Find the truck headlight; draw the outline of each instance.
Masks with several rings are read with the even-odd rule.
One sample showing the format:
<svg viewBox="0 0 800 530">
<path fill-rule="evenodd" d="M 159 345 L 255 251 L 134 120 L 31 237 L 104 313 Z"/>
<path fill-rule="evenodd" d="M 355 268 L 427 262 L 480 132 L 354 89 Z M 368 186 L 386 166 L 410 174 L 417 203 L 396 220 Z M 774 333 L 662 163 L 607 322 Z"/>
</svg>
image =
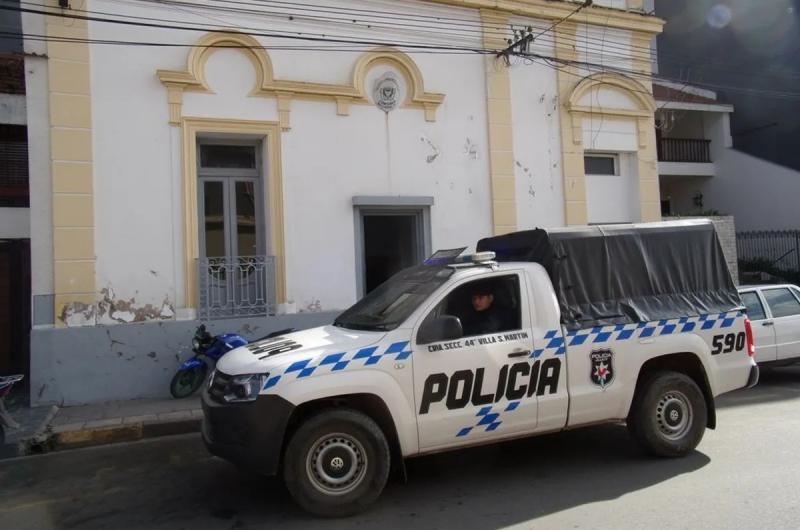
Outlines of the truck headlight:
<svg viewBox="0 0 800 530">
<path fill-rule="evenodd" d="M 264 384 L 268 374 L 245 374 L 243 375 L 233 376 L 227 385 L 223 397 L 224 400 L 229 403 L 240 402 L 247 402 L 256 400 L 260 391 Z"/>
</svg>

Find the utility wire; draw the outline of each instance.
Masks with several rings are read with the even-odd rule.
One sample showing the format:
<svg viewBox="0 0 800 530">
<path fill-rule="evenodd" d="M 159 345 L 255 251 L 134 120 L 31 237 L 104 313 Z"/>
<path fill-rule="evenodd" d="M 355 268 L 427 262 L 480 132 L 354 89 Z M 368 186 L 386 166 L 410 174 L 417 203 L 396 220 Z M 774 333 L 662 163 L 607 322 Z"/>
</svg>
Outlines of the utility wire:
<svg viewBox="0 0 800 530">
<path fill-rule="evenodd" d="M 270 7 L 274 4 L 279 4 L 278 9 L 300 9 L 300 11 L 287 11 L 283 12 L 233 8 L 209 4 L 199 4 L 178 0 L 127 0 L 154 5 L 178 5 L 209 8 L 237 14 L 250 13 L 286 20 L 301 20 L 328 21 L 369 29 L 379 28 L 412 30 L 421 29 L 417 34 L 429 36 L 435 35 L 450 38 L 469 39 L 472 46 L 485 33 L 498 34 L 505 38 L 513 27 L 504 25 L 484 28 L 483 23 L 465 19 L 458 19 L 441 16 L 392 13 L 344 7 L 314 6 L 320 9 L 306 9 L 307 4 L 298 4 L 290 2 L 271 2 L 264 0 L 258 2 L 239 0 L 207 0 L 211 3 Z M 558 40 L 545 34 L 565 19 L 543 29 L 537 37 L 540 41 L 557 47 L 565 45 L 589 55 L 603 55 L 603 59 L 639 60 L 655 63 L 656 57 L 651 48 L 630 43 L 611 42 L 586 35 L 559 35 Z M 778 80 L 800 79 L 800 77 L 789 74 L 775 75 L 742 71 L 738 64 L 716 61 L 693 66 L 744 76 Z M 675 65 L 686 65 L 687 56 L 669 54 L 662 51 L 658 55 L 658 61 Z M 345 18 L 308 15 L 305 11 L 340 15 Z M 615 29 L 609 24 L 592 23 L 593 27 L 603 28 L 604 35 L 607 29 Z M 454 20 L 463 22 L 442 27 L 442 22 Z M 597 51 L 596 43 L 603 47 L 602 53 Z M 369 13 L 366 18 L 361 17 L 361 12 Z M 397 20 L 414 22 L 410 24 L 397 22 Z M 468 28 L 460 31 L 459 26 Z M 726 64 L 732 68 L 723 68 Z M 375 18 L 387 20 L 371 20 Z"/>
<path fill-rule="evenodd" d="M 588 62 L 545 56 L 533 53 L 521 54 L 517 53 L 516 55 L 532 60 L 533 62 L 542 61 L 550 67 L 554 68 L 574 77 L 583 78 L 587 76 L 570 71 L 568 67 L 577 67 L 596 72 L 607 71 L 619 73 L 653 82 L 670 82 L 680 84 L 687 84 L 686 80 L 679 80 L 617 67 Z M 705 88 L 747 93 L 755 95 L 759 95 L 781 99 L 800 99 L 800 93 L 794 92 L 766 90 L 709 83 L 702 81 L 692 82 L 693 85 Z M 631 91 L 653 96 L 651 92 L 636 90 Z"/>
<path fill-rule="evenodd" d="M 384 41 L 373 39 L 361 39 L 327 35 L 323 33 L 319 36 L 272 32 L 252 32 L 251 35 L 274 38 L 281 38 L 295 40 L 304 40 L 318 42 L 328 42 L 346 44 L 358 44 L 378 46 L 392 46 L 413 49 L 460 50 L 484 54 L 487 50 L 480 48 L 464 48 L 427 44 L 401 43 L 393 41 Z M 103 22 L 122 25 L 188 31 L 212 31 L 237 35 L 242 33 L 234 30 L 219 28 L 188 27 L 186 26 L 157 24 L 150 22 L 102 18 L 89 15 L 80 15 L 68 13 L 59 13 L 37 9 L 19 8 L 0 4 L 0 10 L 12 11 L 58 17 L 63 18 L 96 22 Z"/>
<path fill-rule="evenodd" d="M 31 41 L 42 42 L 51 42 L 100 45 L 116 45 L 150 47 L 170 47 L 193 48 L 198 46 L 194 43 L 159 42 L 85 38 L 69 37 L 59 37 L 37 34 L 26 34 L 15 32 L 0 31 L 0 39 L 15 39 L 24 38 Z M 312 45 L 246 45 L 221 43 L 217 44 L 203 45 L 204 48 L 232 49 L 251 49 L 301 51 L 316 51 L 353 52 L 362 53 L 374 50 L 374 48 L 354 45 L 346 45 L 336 44 L 328 46 Z M 476 52 L 467 50 L 462 51 L 456 50 L 415 50 L 414 54 L 468 55 L 475 55 Z M 398 49 L 386 49 L 387 53 L 404 53 Z M 494 52 L 484 52 L 488 54 Z"/>
<path fill-rule="evenodd" d="M 172 23 L 176 22 L 175 20 L 152 17 L 144 17 L 99 11 L 90 11 L 78 9 L 72 9 L 71 12 L 77 12 L 91 14 L 112 16 L 117 18 L 154 21 Z M 230 29 L 231 26 L 235 26 L 240 29 L 251 31 L 259 31 L 263 29 L 254 27 L 238 26 L 230 22 L 223 24 L 214 24 L 182 21 L 183 24 L 212 26 L 216 28 L 221 28 Z M 156 0 L 155 3 L 162 6 L 171 5 L 196 5 L 183 2 Z M 611 58 L 623 60 L 628 60 L 632 58 L 624 55 L 613 54 L 606 54 Z M 186 9 L 185 12 L 192 13 L 200 17 L 209 18 L 206 14 Z M 587 55 L 596 55 L 596 52 L 587 46 L 585 47 Z M 20 4 L 38 7 L 41 5 L 23 1 Z M 413 44 L 429 44 L 426 42 L 414 41 Z M 238 14 L 242 14 L 235 10 L 225 10 Z M 311 34 L 306 32 L 296 32 L 300 35 L 305 34 Z M 60 10 L 52 12 L 54 14 L 60 13 Z M 430 36 L 431 32 L 425 32 L 424 34 Z M 152 4 L 152 0 L 144 0 Z M 283 19 L 283 14 L 277 17 Z M 393 29 L 390 25 L 387 29 Z M 474 41 L 471 47 L 475 47 Z M 460 48 L 457 46 L 451 46 L 454 48 Z M 576 48 L 583 48 L 581 45 Z M 210 19 L 220 21 L 220 19 Z M 647 60 L 650 60 L 649 55 Z"/>
<path fill-rule="evenodd" d="M 564 17 L 560 19 L 555 22 L 550 26 L 536 35 L 532 37 L 533 41 L 556 28 L 556 27 L 570 18 L 579 12 L 583 9 L 592 5 L 593 0 L 584 0 L 584 2 L 570 13 Z"/>
<path fill-rule="evenodd" d="M 239 15 L 246 13 L 263 15 L 283 19 L 302 19 L 309 18 L 304 15 L 286 13 L 282 14 L 271 13 L 255 10 L 243 10 L 213 6 L 206 4 L 195 4 L 174 0 L 134 0 L 163 7 L 170 6 L 189 6 L 216 9 Z M 139 20 L 150 20 L 173 23 L 177 21 L 151 17 L 144 17 L 98 11 L 90 11 L 78 9 L 74 9 L 70 11 L 77 12 L 99 14 L 121 18 L 129 18 Z M 420 33 L 429 36 L 433 34 L 449 37 L 459 35 L 448 32 L 444 32 L 438 27 L 439 31 L 428 31 Z M 626 54 L 606 54 L 607 56 L 626 60 L 633 59 L 627 51 Z M 581 46 L 579 42 L 576 47 L 585 49 L 588 55 L 596 55 L 595 51 L 588 46 Z M 229 0 L 214 0 L 212 1 L 240 4 L 253 5 L 252 3 Z M 206 14 L 186 9 L 185 12 L 193 13 L 199 17 L 209 18 Z M 606 42 L 606 47 L 615 47 L 621 50 L 625 49 L 624 45 L 615 46 Z M 38 4 L 22 1 L 19 4 L 42 7 Z M 253 30 L 259 30 L 263 28 L 237 26 L 242 29 Z M 230 27 L 233 23 L 228 23 L 224 25 L 215 25 L 215 27 Z M 197 25 L 200 23 L 190 22 L 181 22 L 185 24 Z M 395 29 L 392 25 L 387 26 L 379 26 L 389 29 Z M 644 60 L 651 60 L 648 47 L 648 55 Z M 368 29 L 377 29 L 378 26 L 369 26 Z M 343 21 L 351 24 L 356 21 Z M 476 35 L 474 41 L 479 40 Z M 326 19 L 328 21 L 339 19 Z M 506 28 L 504 35 L 508 34 Z M 421 42 L 414 42 L 422 44 L 428 44 Z M 481 29 L 476 30 L 479 34 Z M 472 42 L 472 47 L 476 44 Z"/>
<path fill-rule="evenodd" d="M 438 45 L 380 41 L 372 39 L 345 38 L 323 35 L 319 37 L 270 32 L 251 33 L 258 36 L 315 42 L 324 42 L 340 44 L 386 45 L 417 50 L 428 50 L 475 53 L 480 54 L 497 53 L 497 50 L 488 50 L 484 48 L 451 47 Z M 194 31 L 216 31 L 224 33 L 238 34 L 238 31 L 219 29 L 210 30 L 207 28 L 157 24 L 145 22 L 135 22 L 128 20 L 121 20 L 107 19 L 100 17 L 75 15 L 68 13 L 60 13 L 0 5 L 0 10 L 15 11 L 74 19 L 103 22 L 133 26 Z M 586 61 L 565 61 L 559 58 L 533 54 L 532 57 L 592 68 L 623 73 L 636 77 L 643 77 L 647 79 L 667 79 L 628 69 L 593 63 Z M 780 97 L 791 98 L 800 97 L 797 93 L 752 89 L 722 85 L 714 85 L 707 83 L 695 83 L 701 86 L 758 94 L 762 94 L 773 97 Z"/>
<path fill-rule="evenodd" d="M 512 27 L 505 25 L 485 28 L 480 23 L 467 29 L 460 29 L 456 26 L 450 25 L 410 24 L 399 22 L 403 18 L 387 17 L 389 21 L 378 20 L 378 21 L 354 18 L 344 11 L 323 11 L 327 13 L 336 13 L 345 17 L 324 17 L 295 11 L 285 12 L 266 11 L 255 9 L 231 8 L 214 4 L 229 4 L 251 6 L 261 5 L 261 3 L 247 2 L 239 0 L 211 0 L 212 4 L 202 4 L 192 3 L 180 0 L 134 0 L 132 1 L 160 5 L 177 5 L 206 8 L 238 14 L 249 13 L 289 20 L 301 20 L 330 21 L 372 29 L 380 27 L 391 29 L 415 29 L 426 30 L 422 33 L 428 35 L 435 34 L 452 37 L 481 39 L 485 33 L 507 37 Z M 647 47 L 609 43 L 609 48 L 615 48 L 630 54 L 632 48 L 641 48 L 643 53 L 649 58 L 651 50 Z M 540 35 L 544 35 L 559 23 L 567 19 L 565 18 L 552 25 L 543 28 Z M 577 39 L 571 38 L 571 42 L 580 44 Z M 420 22 L 415 18 L 412 22 Z"/>
</svg>

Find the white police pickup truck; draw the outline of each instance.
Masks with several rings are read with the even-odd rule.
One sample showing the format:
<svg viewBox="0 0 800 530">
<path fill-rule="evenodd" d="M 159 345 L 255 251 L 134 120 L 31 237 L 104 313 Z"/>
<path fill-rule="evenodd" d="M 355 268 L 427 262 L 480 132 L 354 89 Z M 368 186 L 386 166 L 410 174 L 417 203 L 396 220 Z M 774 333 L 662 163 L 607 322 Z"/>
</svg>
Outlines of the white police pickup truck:
<svg viewBox="0 0 800 530">
<path fill-rule="evenodd" d="M 751 330 L 711 225 L 702 221 L 521 232 L 481 240 L 473 256 L 460 256 L 460 251 L 438 253 L 423 264 L 401 271 L 339 316 L 333 325 L 287 334 L 238 348 L 222 357 L 203 394 L 203 438 L 210 452 L 262 474 L 281 474 L 294 499 L 306 510 L 324 516 L 348 515 L 362 510 L 382 493 L 392 466 L 402 471 L 404 458 L 605 422 L 626 422 L 633 436 L 649 453 L 668 457 L 685 455 L 698 445 L 706 427 L 715 428 L 714 396 L 757 383 L 758 376 Z"/>
</svg>

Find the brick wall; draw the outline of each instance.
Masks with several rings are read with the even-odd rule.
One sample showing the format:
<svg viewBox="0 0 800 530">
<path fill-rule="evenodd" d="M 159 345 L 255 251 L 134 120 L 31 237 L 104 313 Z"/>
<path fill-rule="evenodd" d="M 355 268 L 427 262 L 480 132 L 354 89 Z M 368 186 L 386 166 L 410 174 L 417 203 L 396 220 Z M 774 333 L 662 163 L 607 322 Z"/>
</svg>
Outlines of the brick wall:
<svg viewBox="0 0 800 530">
<path fill-rule="evenodd" d="M 711 216 L 707 217 L 664 217 L 663 220 L 707 219 L 711 221 L 714 226 L 721 243 L 724 255 L 735 284 L 739 284 L 738 260 L 737 256 L 735 223 L 733 216 Z"/>
</svg>

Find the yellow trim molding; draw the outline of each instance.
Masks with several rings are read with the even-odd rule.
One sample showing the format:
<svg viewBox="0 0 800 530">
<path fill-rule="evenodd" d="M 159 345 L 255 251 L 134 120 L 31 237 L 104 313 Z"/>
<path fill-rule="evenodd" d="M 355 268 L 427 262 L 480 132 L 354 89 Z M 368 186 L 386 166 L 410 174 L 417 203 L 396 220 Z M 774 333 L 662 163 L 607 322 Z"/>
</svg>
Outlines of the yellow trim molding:
<svg viewBox="0 0 800 530">
<path fill-rule="evenodd" d="M 268 254 L 275 256 L 275 286 L 277 303 L 284 303 L 286 299 L 285 250 L 280 124 L 276 122 L 203 118 L 182 118 L 183 144 L 183 164 L 182 169 L 185 258 L 185 279 L 186 307 L 196 308 L 198 299 L 197 262 L 199 255 L 199 247 L 197 171 L 197 139 L 198 135 L 219 133 L 245 135 L 259 138 L 263 140 L 267 197 L 264 208 L 268 214 L 270 233 Z"/>
<path fill-rule="evenodd" d="M 587 224 L 585 169 L 583 162 L 583 119 L 588 116 L 606 116 L 634 120 L 637 128 L 637 157 L 639 184 L 640 217 L 642 221 L 660 221 L 660 202 L 656 156 L 654 113 L 657 107 L 649 87 L 624 75 L 612 73 L 599 73 L 578 79 L 570 68 L 558 75 L 560 92 L 567 102 L 562 106 L 562 158 L 564 167 L 566 224 Z M 626 109 L 606 107 L 589 107 L 580 104 L 582 97 L 599 87 L 609 88 L 622 92 L 636 104 L 637 109 Z M 571 31 L 568 25 L 559 31 Z"/>
<path fill-rule="evenodd" d="M 567 103 L 570 98 L 580 76 L 574 67 L 567 64 L 561 68 L 557 69 L 557 81 L 558 97 L 560 102 L 559 111 L 561 136 L 562 164 L 564 180 L 564 197 L 565 225 L 584 225 L 588 222 L 583 153 L 583 147 L 574 142 L 575 131 Z M 554 27 L 555 41 L 554 45 L 556 56 L 567 61 L 577 60 L 576 37 L 577 26 L 571 20 Z"/>
<path fill-rule="evenodd" d="M 337 115 L 349 115 L 349 104 L 372 104 L 365 90 L 365 79 L 370 68 L 378 64 L 388 64 L 396 68 L 404 75 L 410 88 L 402 107 L 423 109 L 426 121 L 435 121 L 437 109 L 445 99 L 443 94 L 425 92 L 421 71 L 409 56 L 393 48 L 380 47 L 363 54 L 355 64 L 352 85 L 339 85 L 275 79 L 271 60 L 262 45 L 252 36 L 231 30 L 230 31 L 209 33 L 203 36 L 190 51 L 185 71 L 157 70 L 157 77 L 167 89 L 171 125 L 181 125 L 183 91 L 192 91 L 213 93 L 205 77 L 205 69 L 208 59 L 216 49 L 229 47 L 242 50 L 252 62 L 256 72 L 256 84 L 249 96 L 277 98 L 281 130 L 288 131 L 291 127 L 290 122 L 291 100 L 296 99 L 331 100 L 335 102 Z"/>
<path fill-rule="evenodd" d="M 583 78 L 580 81 L 573 90 L 568 102 L 569 108 L 572 109 L 579 106 L 578 103 L 582 97 L 598 86 L 612 87 L 622 91 L 628 96 L 638 103 L 643 113 L 653 114 L 657 108 L 655 101 L 649 89 L 637 81 L 621 74 L 609 73 L 596 73 Z"/>
<path fill-rule="evenodd" d="M 46 17 L 46 34 L 53 39 L 47 42 L 48 65 L 51 175 L 52 179 L 54 306 L 56 327 L 95 324 L 93 307 L 95 300 L 95 263 L 93 173 L 93 142 L 92 137 L 90 57 L 89 46 L 85 41 L 89 37 L 87 21 L 50 17 Z M 86 0 L 77 0 L 73 7 L 87 10 Z M 56 0 L 47 0 L 46 7 L 59 8 Z M 83 42 L 63 42 L 64 37 L 84 40 Z M 68 317 L 79 311 L 83 316 L 77 319 Z"/>
<path fill-rule="evenodd" d="M 488 54 L 485 59 L 487 95 L 487 106 L 490 176 L 492 203 L 492 218 L 493 234 L 499 235 L 515 231 L 517 227 L 517 213 L 513 142 L 512 105 L 509 69 L 502 59 Z M 481 14 L 484 46 L 488 48 L 504 47 L 504 42 L 492 28 L 509 23 L 506 14 L 482 9 Z"/>
<path fill-rule="evenodd" d="M 567 104 L 567 109 L 571 116 L 572 139 L 575 144 L 582 144 L 582 118 L 586 115 L 595 115 L 614 116 L 635 119 L 637 125 L 638 147 L 646 148 L 648 144 L 648 129 L 653 127 L 653 117 L 657 107 L 656 103 L 648 88 L 635 80 L 621 74 L 607 73 L 598 73 L 583 78 L 573 90 Z M 585 95 L 600 86 L 619 90 L 638 104 L 639 109 L 635 110 L 593 106 L 589 107 L 578 104 Z"/>
</svg>

